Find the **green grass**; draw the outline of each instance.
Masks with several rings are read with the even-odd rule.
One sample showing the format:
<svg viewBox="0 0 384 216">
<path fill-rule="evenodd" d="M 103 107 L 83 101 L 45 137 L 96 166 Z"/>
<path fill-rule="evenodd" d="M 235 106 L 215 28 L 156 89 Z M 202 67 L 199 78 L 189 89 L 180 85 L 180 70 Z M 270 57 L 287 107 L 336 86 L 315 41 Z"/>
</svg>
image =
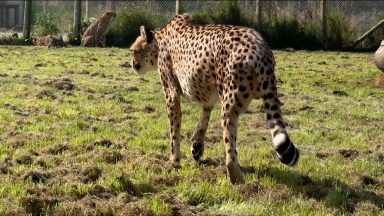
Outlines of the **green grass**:
<svg viewBox="0 0 384 216">
<path fill-rule="evenodd" d="M 383 141 L 384 137 L 384 89 L 373 86 L 372 80 L 380 74 L 371 61 L 371 53 L 321 52 L 298 51 L 294 52 L 274 51 L 277 63 L 276 71 L 283 109 L 288 131 L 296 145 L 300 148 L 302 157 L 295 169 L 281 165 L 274 153 L 264 114 L 260 112 L 261 101 L 252 101 L 248 112 L 241 117 L 238 136 L 239 158 L 245 174 L 246 185 L 234 186 L 230 184 L 223 165 L 223 144 L 221 140 L 220 115 L 218 107 L 213 111 L 207 135 L 205 156 L 215 162 L 208 166 L 197 166 L 190 155 L 190 137 L 201 108 L 182 99 L 183 122 L 182 127 L 182 169 L 173 171 L 167 164 L 170 150 L 168 133 L 169 129 L 162 89 L 155 71 L 140 77 L 129 69 L 120 67 L 119 63 L 130 60 L 130 53 L 127 49 L 105 48 L 76 48 L 52 49 L 37 47 L 2 46 L 0 53 L 0 215 L 26 215 L 30 214 L 69 215 L 316 215 L 380 215 L 384 213 Z M 339 91 L 348 95 L 339 95 L 333 91 Z"/>
</svg>

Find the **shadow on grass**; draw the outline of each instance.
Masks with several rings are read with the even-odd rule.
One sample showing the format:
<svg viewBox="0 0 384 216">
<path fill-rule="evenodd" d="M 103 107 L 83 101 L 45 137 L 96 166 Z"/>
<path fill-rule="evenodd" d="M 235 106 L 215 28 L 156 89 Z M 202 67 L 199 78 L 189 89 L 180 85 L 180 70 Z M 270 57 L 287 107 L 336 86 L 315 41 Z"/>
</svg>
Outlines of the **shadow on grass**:
<svg viewBox="0 0 384 216">
<path fill-rule="evenodd" d="M 356 204 L 360 202 L 369 202 L 376 206 L 380 209 L 384 209 L 384 198 L 383 196 L 372 191 L 353 187 L 341 181 L 334 177 L 329 177 L 319 180 L 314 180 L 307 176 L 293 170 L 286 170 L 270 167 L 259 168 L 251 167 L 243 167 L 242 169 L 244 173 L 252 173 L 256 174 L 260 177 L 266 176 L 272 178 L 281 184 L 285 184 L 294 191 L 302 194 L 306 197 L 315 199 L 318 201 L 323 201 L 326 206 L 339 209 L 340 211 L 354 213 Z"/>
</svg>

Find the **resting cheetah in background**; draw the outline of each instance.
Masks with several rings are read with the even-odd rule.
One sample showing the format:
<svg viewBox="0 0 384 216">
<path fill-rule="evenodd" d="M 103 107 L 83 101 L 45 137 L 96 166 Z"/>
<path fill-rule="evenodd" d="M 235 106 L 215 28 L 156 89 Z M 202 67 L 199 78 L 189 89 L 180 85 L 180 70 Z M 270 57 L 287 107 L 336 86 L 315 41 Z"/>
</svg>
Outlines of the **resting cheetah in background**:
<svg viewBox="0 0 384 216">
<path fill-rule="evenodd" d="M 133 55 L 132 66 L 139 74 L 158 68 L 166 99 L 171 128 L 170 130 L 172 151 L 171 160 L 175 166 L 179 165 L 181 155 L 180 148 L 180 127 L 181 121 L 180 94 L 202 105 L 202 113 L 192 138 L 192 151 L 193 157 L 197 162 L 201 158 L 204 148 L 204 140 L 211 111 L 214 105 L 220 101 L 224 143 L 226 156 L 225 161 L 230 180 L 232 184 L 245 183 L 237 158 L 236 143 L 238 116 L 245 111 L 253 98 L 262 98 L 268 122 L 272 135 L 274 147 L 281 162 L 290 166 L 295 165 L 299 157 L 299 151 L 290 140 L 283 123 L 277 92 L 274 71 L 275 61 L 271 51 L 258 32 L 253 29 L 244 27 L 224 25 L 194 25 L 189 14 L 180 14 L 173 18 L 170 24 L 153 32 L 147 30 L 142 26 L 140 30 L 141 34 L 132 45 L 130 49 Z"/>
<path fill-rule="evenodd" d="M 112 19 L 112 18 L 116 17 L 116 13 L 112 11 L 106 11 L 101 17 L 88 27 L 86 31 L 84 33 L 81 40 L 81 45 L 85 47 L 105 46 L 105 37 L 109 30 Z"/>
<path fill-rule="evenodd" d="M 63 40 L 62 36 L 57 36 L 49 35 L 47 36 L 40 37 L 36 38 L 33 38 L 33 44 L 36 46 L 46 46 L 49 48 L 56 47 L 61 47 L 65 46 L 65 44 Z"/>
</svg>

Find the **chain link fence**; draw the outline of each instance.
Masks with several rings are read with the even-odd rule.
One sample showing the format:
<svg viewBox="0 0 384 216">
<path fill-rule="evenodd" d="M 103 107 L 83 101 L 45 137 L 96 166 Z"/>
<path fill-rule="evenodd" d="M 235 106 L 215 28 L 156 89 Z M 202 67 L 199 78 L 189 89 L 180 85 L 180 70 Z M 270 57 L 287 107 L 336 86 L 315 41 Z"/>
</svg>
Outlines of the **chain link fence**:
<svg viewBox="0 0 384 216">
<path fill-rule="evenodd" d="M 103 11 L 108 10 L 124 11 L 126 9 L 139 8 L 158 15 L 156 18 L 161 23 L 168 23 L 177 12 L 187 12 L 193 14 L 198 14 L 208 10 L 214 11 L 221 1 L 199 0 L 190 1 L 186 0 L 175 1 L 177 0 L 81 0 L 81 17 L 83 21 L 92 21 L 101 15 Z M 283 17 L 293 16 L 299 21 L 305 23 L 313 23 L 316 25 L 321 25 L 321 0 L 302 0 L 288 1 L 266 0 L 239 0 L 238 4 L 241 10 L 250 19 L 256 22 L 258 18 L 262 19 L 263 24 L 268 24 Z M 353 32 L 347 32 L 355 37 L 361 35 L 381 20 L 384 20 L 384 1 L 364 0 L 326 0 L 326 6 L 324 10 L 327 16 L 336 13 L 341 18 L 347 21 L 352 27 Z M 74 0 L 59 1 L 53 0 L 32 0 L 31 21 L 31 28 L 32 36 L 38 30 L 37 25 L 46 21 L 55 26 L 57 34 L 64 34 L 73 32 L 74 14 Z M 25 0 L 4 0 L 0 2 L 0 35 L 5 33 L 10 35 L 16 32 L 21 35 L 23 28 Z M 261 16 L 256 15 L 257 7 L 260 7 Z M 327 22 L 338 22 L 328 17 Z"/>
</svg>

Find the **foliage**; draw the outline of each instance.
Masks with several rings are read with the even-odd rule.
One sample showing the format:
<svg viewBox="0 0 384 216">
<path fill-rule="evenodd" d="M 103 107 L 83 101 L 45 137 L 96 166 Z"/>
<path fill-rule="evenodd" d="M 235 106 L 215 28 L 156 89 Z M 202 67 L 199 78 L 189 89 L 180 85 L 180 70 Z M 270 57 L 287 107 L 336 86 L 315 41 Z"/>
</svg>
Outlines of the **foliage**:
<svg viewBox="0 0 384 216">
<path fill-rule="evenodd" d="M 30 45 L 32 44 L 32 40 L 23 38 L 7 37 L 0 37 L 0 45 Z"/>
<path fill-rule="evenodd" d="M 356 26 L 351 20 L 351 19 L 345 16 L 340 9 L 336 8 L 331 10 L 327 13 L 327 27 L 326 25 L 327 30 L 326 45 L 330 48 L 335 50 L 340 49 L 354 40 L 357 36 L 355 33 L 357 32 Z"/>
<path fill-rule="evenodd" d="M 320 31 L 320 25 L 315 22 L 311 21 L 306 23 L 301 22 L 295 15 L 284 15 L 277 18 L 270 20 L 261 26 L 259 30 L 268 42 L 272 48 L 279 48 L 292 47 L 296 49 L 316 49 L 321 48 L 320 37 L 318 36 Z"/>
<path fill-rule="evenodd" d="M 203 12 L 194 14 L 195 22 L 199 24 L 226 24 L 247 26 L 258 30 L 267 41 L 272 48 L 280 48 L 291 47 L 297 49 L 329 49 L 333 50 L 345 48 L 349 44 L 357 37 L 356 32 L 358 32 L 356 24 L 339 9 L 329 9 L 327 16 L 327 27 L 326 25 L 327 34 L 323 43 L 321 36 L 321 26 L 319 20 L 313 19 L 307 19 L 303 20 L 293 9 L 286 8 L 284 12 L 278 13 L 269 13 L 263 12 L 262 17 L 263 22 L 261 26 L 256 26 L 255 20 L 254 11 L 250 10 L 241 11 L 237 1 L 222 1 L 217 8 L 205 8 Z M 376 33 L 367 40 L 362 48 L 370 48 L 377 47 L 378 41 L 380 42 L 377 38 L 380 33 Z"/>
<path fill-rule="evenodd" d="M 113 46 L 126 47 L 133 42 L 138 35 L 139 37 L 139 29 L 141 25 L 145 26 L 147 29 L 152 30 L 158 27 L 163 27 L 166 23 L 161 20 L 165 20 L 163 16 L 159 14 L 151 12 L 143 8 L 122 8 L 117 11 L 117 15 L 112 22 L 110 30 L 106 37 L 108 47 L 109 46 Z"/>
<path fill-rule="evenodd" d="M 241 11 L 238 1 L 234 0 L 230 0 L 226 1 L 221 1 L 217 8 L 208 7 L 201 13 L 195 14 L 194 18 L 197 23 L 202 24 L 206 24 L 210 23 L 215 24 L 227 24 L 231 25 L 252 26 L 254 22 L 246 16 L 246 14 Z"/>
<path fill-rule="evenodd" d="M 49 12 L 43 13 L 45 12 L 41 12 L 36 15 L 36 20 L 32 28 L 33 30 L 33 35 L 37 37 L 42 36 L 59 34 L 58 33 L 61 31 L 57 22 L 57 18 L 53 13 Z"/>
</svg>

